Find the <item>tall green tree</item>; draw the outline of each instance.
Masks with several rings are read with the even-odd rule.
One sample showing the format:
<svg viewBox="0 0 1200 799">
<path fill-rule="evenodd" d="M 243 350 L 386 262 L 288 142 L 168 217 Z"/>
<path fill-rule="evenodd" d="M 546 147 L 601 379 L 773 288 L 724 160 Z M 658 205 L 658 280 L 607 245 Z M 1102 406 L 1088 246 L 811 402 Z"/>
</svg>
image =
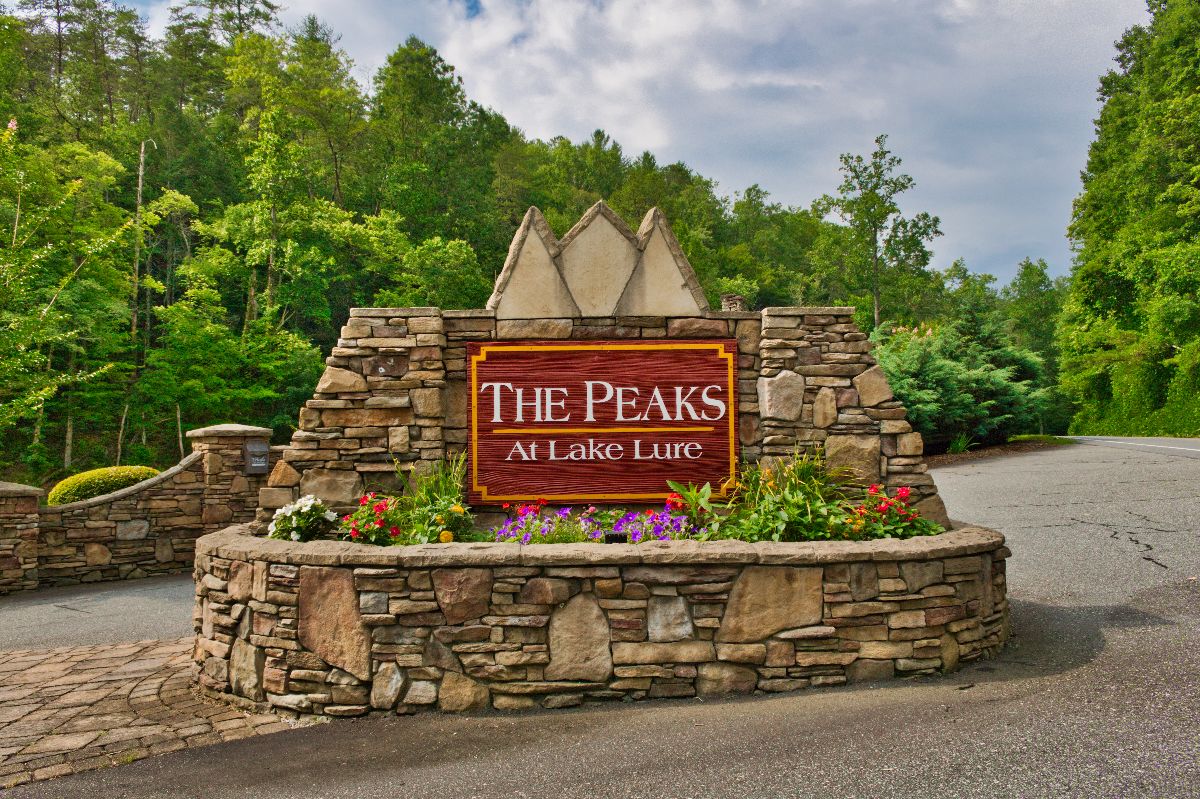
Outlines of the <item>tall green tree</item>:
<svg viewBox="0 0 1200 799">
<path fill-rule="evenodd" d="M 888 285 L 925 272 L 932 255 L 927 244 L 941 234 L 939 218 L 922 211 L 910 218 L 902 215 L 898 197 L 916 184 L 912 176 L 898 172 L 902 160 L 887 149 L 887 136 L 882 134 L 875 138 L 875 150 L 868 157 L 848 153 L 840 156 L 842 180 L 836 196 L 825 195 L 817 204 L 818 210 L 834 213 L 846 224 L 852 234 L 851 262 L 870 291 L 875 329 L 879 327 L 883 319 L 885 291 Z"/>
</svg>

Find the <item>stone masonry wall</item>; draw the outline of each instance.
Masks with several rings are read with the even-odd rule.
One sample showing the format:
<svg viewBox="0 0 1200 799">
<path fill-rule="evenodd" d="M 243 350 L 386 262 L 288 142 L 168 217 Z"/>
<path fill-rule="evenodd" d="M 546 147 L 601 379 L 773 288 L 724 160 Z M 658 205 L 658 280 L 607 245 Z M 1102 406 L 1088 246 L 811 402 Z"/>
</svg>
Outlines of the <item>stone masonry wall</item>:
<svg viewBox="0 0 1200 799">
<path fill-rule="evenodd" d="M 757 312 L 709 311 L 686 317 L 596 317 L 498 320 L 491 310 L 443 311 L 433 308 L 354 309 L 313 396 L 300 413 L 298 429 L 260 497 L 262 519 L 300 494 L 314 493 L 338 506 L 349 506 L 366 490 L 395 490 L 394 461 L 413 468 L 466 448 L 468 432 L 466 342 L 503 340 L 694 339 L 737 337 L 739 433 L 743 459 L 753 461 L 823 444 L 830 464 L 851 469 L 862 482 L 912 486 L 918 510 L 946 525 L 945 509 L 924 464 L 922 437 L 911 428 L 870 353 L 871 341 L 852 323 L 852 307 L 811 308 L 770 308 Z"/>
<path fill-rule="evenodd" d="M 38 501 L 43 492 L 36 488 L 12 483 L 0 482 L 0 595 L 12 591 L 36 588 L 38 584 Z"/>
<path fill-rule="evenodd" d="M 208 532 L 254 518 L 259 492 L 267 475 L 244 475 L 244 446 L 247 440 L 268 441 L 270 429 L 237 425 L 221 425 L 188 432 L 194 451 L 175 466 L 146 481 L 106 495 L 74 503 L 37 508 L 38 489 L 8 484 L 10 491 L 0 490 L 0 593 L 39 587 L 142 577 L 154 574 L 184 571 L 191 567 L 196 538 Z M 17 488 L 31 493 L 9 497 Z"/>
<path fill-rule="evenodd" d="M 695 274 L 661 212 L 652 208 L 636 233 L 602 203 L 597 203 L 560 241 L 537 209 L 531 207 L 516 234 L 486 309 L 444 311 L 434 308 L 353 308 L 314 395 L 300 412 L 298 429 L 260 497 L 261 520 L 300 494 L 315 494 L 339 507 L 350 506 L 366 490 L 396 491 L 395 463 L 414 470 L 468 446 L 467 342 L 500 340 L 703 339 L 736 337 L 738 344 L 738 418 L 742 456 L 750 462 L 822 445 L 830 463 L 852 470 L 862 482 L 912 486 L 917 508 L 928 517 L 948 525 L 944 507 L 924 463 L 922 438 L 910 426 L 870 353 L 871 343 L 852 321 L 853 308 L 769 308 L 759 312 L 711 311 Z"/>
<path fill-rule="evenodd" d="M 981 528 L 964 528 L 930 538 L 810 544 L 677 541 L 638 545 L 574 545 L 460 544 L 383 548 L 338 542 L 291 543 L 253 537 L 250 524 L 206 536 L 197 545 L 196 649 L 202 691 L 235 704 L 268 705 L 281 712 L 335 716 L 412 712 L 434 706 L 443 711 L 564 707 L 594 701 L 782 691 L 955 670 L 958 664 L 997 652 L 1009 635 L 1003 536 Z"/>
</svg>

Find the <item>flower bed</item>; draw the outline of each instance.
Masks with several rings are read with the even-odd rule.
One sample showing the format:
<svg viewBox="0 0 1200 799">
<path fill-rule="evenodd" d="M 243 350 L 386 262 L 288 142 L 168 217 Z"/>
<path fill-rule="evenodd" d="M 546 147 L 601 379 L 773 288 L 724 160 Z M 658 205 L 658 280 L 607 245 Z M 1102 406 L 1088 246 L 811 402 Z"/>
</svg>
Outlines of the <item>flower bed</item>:
<svg viewBox="0 0 1200 799">
<path fill-rule="evenodd" d="M 404 494 L 393 497 L 370 493 L 360 497 L 358 509 L 341 517 L 336 537 L 361 544 L 392 545 L 485 541 L 531 544 L 601 542 L 635 543 L 683 539 L 760 541 L 849 540 L 909 537 L 942 533 L 941 526 L 924 518 L 909 504 L 911 491 L 899 486 L 890 497 L 879 484 L 863 489 L 849 481 L 846 474 L 827 468 L 819 455 L 808 453 L 766 465 L 746 465 L 722 501 L 715 498 L 712 486 L 671 483 L 672 492 L 661 509 L 547 507 L 545 500 L 501 506 L 509 518 L 489 531 L 476 530 L 463 493 L 465 457 L 454 457 L 412 480 Z M 314 497 L 306 496 L 277 510 L 268 530 L 273 537 L 305 541 L 329 535 L 337 518 Z"/>
<path fill-rule="evenodd" d="M 197 543 L 196 655 L 202 691 L 234 704 L 268 706 L 285 713 L 337 716 L 410 712 L 433 707 L 446 711 L 563 707 L 593 701 L 783 691 L 953 670 L 963 663 L 998 651 L 1008 635 L 1003 536 L 987 529 L 967 528 L 906 539 L 801 542 L 673 540 L 611 545 L 577 544 L 461 543 L 379 547 L 341 541 L 290 542 L 258 537 L 262 530 L 246 525 L 206 536 Z"/>
</svg>

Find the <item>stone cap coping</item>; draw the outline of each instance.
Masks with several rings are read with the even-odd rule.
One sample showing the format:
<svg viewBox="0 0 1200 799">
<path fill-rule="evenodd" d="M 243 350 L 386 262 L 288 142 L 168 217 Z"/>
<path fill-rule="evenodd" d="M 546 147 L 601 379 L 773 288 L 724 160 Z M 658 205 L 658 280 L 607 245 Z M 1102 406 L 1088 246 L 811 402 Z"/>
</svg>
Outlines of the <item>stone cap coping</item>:
<svg viewBox="0 0 1200 799">
<path fill-rule="evenodd" d="M 758 318 L 763 315 L 788 316 L 819 315 L 851 315 L 858 310 L 853 306 L 780 306 L 764 308 L 760 311 L 737 311 L 705 310 L 697 314 L 669 315 L 663 318 L 752 319 Z M 487 308 L 477 309 L 444 310 L 432 307 L 411 307 L 407 308 L 350 308 L 350 316 L 354 318 L 374 318 L 428 316 L 442 316 L 446 318 L 495 318 L 495 310 Z M 558 318 L 591 318 L 587 317 L 555 317 Z"/>
<path fill-rule="evenodd" d="M 0 497 L 40 497 L 45 493 L 42 489 L 32 486 L 16 483 L 0 481 Z"/>
<path fill-rule="evenodd" d="M 495 309 L 482 308 L 480 309 L 469 309 L 443 310 L 441 315 L 445 318 L 495 318 Z"/>
<path fill-rule="evenodd" d="M 186 437 L 190 439 L 195 438 L 240 437 L 263 437 L 270 438 L 273 433 L 273 429 L 239 424 L 219 424 L 187 431 Z"/>
<path fill-rule="evenodd" d="M 1005 539 L 1001 533 L 981 527 L 967 527 L 932 536 L 864 541 L 783 542 L 697 541 L 686 540 L 637 544 L 541 544 L 525 546 L 515 543 L 456 543 L 382 547 L 339 541 L 290 542 L 256 536 L 264 526 L 249 522 L 206 535 L 196 540 L 196 555 L 247 561 L 260 560 L 289 565 L 344 566 L 415 568 L 458 566 L 569 566 L 763 564 L 797 565 L 871 561 L 907 561 L 951 558 L 1001 550 Z M 1007 557 L 1007 551 L 1000 551 L 998 557 Z"/>
<path fill-rule="evenodd" d="M 350 318 L 376 318 L 399 317 L 434 317 L 442 315 L 442 310 L 436 307 L 393 307 L 389 308 L 350 308 Z"/>
<path fill-rule="evenodd" d="M 56 513 L 81 509 L 104 504 L 118 500 L 140 492 L 158 484 L 166 481 L 188 468 L 202 457 L 202 453 L 192 452 L 174 466 L 140 482 L 112 492 L 88 499 L 59 505 L 48 506 L 41 508 L 41 513 Z"/>
<path fill-rule="evenodd" d="M 762 315 L 787 316 L 816 315 L 829 315 L 833 316 L 844 315 L 853 315 L 858 309 L 852 306 L 816 306 L 812 307 L 794 306 L 779 306 L 777 307 L 769 307 L 762 309 Z"/>
</svg>

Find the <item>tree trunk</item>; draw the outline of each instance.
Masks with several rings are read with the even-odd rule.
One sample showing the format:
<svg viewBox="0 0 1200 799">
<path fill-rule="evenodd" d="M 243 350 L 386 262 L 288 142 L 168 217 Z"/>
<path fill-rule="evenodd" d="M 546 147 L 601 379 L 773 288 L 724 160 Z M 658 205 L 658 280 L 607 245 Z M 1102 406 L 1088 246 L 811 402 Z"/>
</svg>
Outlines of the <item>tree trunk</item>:
<svg viewBox="0 0 1200 799">
<path fill-rule="evenodd" d="M 878 243 L 877 236 L 874 247 L 872 265 L 872 284 L 873 306 L 874 329 L 878 329 L 881 323 L 880 295 L 879 260 Z"/>
<path fill-rule="evenodd" d="M 243 333 L 247 333 L 251 323 L 256 319 L 257 315 L 256 282 L 256 271 L 251 269 L 248 280 L 247 299 L 244 322 Z"/>
<path fill-rule="evenodd" d="M 134 358 L 136 364 L 136 343 L 138 327 L 138 305 L 140 269 L 140 256 L 142 232 L 140 226 L 140 219 L 142 204 L 145 155 L 145 141 L 140 142 L 134 225 L 134 236 L 133 281 L 131 309 L 131 337 L 134 347 Z"/>
<path fill-rule="evenodd" d="M 68 470 L 71 468 L 73 456 L 73 413 L 68 402 L 66 420 L 66 424 L 64 442 L 64 454 L 63 461 L 64 469 Z"/>
<path fill-rule="evenodd" d="M 128 400 L 124 405 L 120 421 L 117 441 L 115 465 L 119 466 L 121 462 L 123 438 L 124 434 L 126 420 L 129 407 Z"/>
</svg>

